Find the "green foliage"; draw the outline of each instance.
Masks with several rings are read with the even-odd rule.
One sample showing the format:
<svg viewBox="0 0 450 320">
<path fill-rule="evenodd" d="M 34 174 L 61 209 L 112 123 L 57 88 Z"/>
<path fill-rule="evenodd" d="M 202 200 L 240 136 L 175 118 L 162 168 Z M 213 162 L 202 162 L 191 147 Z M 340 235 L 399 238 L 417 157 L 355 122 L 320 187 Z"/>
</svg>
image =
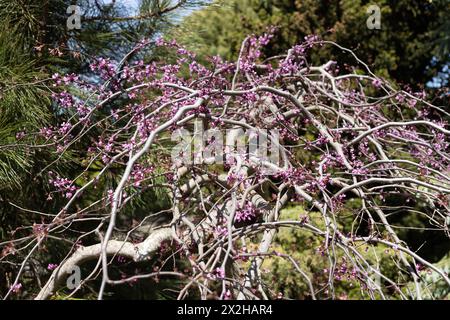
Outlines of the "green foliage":
<svg viewBox="0 0 450 320">
<path fill-rule="evenodd" d="M 381 30 L 371 30 L 367 28 L 366 23 L 368 16 L 367 9 L 373 2 L 360 0 L 344 0 L 336 1 L 314 0 L 299 1 L 289 0 L 245 0 L 241 1 L 217 1 L 210 7 L 194 13 L 186 19 L 177 36 L 189 46 L 203 55 L 220 55 L 228 59 L 236 59 L 243 39 L 249 34 L 263 32 L 268 25 L 275 25 L 281 27 L 266 53 L 272 55 L 282 52 L 304 39 L 307 34 L 319 34 L 326 40 L 331 40 L 354 51 L 361 60 L 369 64 L 378 75 L 415 86 L 423 85 L 439 72 L 449 62 L 447 29 L 450 11 L 450 2 L 443 0 L 439 1 L 405 0 L 395 1 L 389 0 L 377 1 L 377 5 L 381 8 Z M 348 57 L 336 48 L 324 47 L 313 56 L 313 62 L 318 63 L 333 59 L 343 65 L 349 62 Z"/>
<path fill-rule="evenodd" d="M 424 299 L 450 299 L 450 288 L 435 271 L 427 269 L 421 272 L 421 278 L 423 283 Z M 436 266 L 448 274 L 450 274 L 450 255 L 448 255 L 436 264 Z"/>
<path fill-rule="evenodd" d="M 13 29 L 8 30 L 8 25 L 4 24 L 0 26 L 0 149 L 0 190 L 20 186 L 20 182 L 28 168 L 32 165 L 33 161 L 29 154 L 29 150 L 23 147 L 14 147 L 17 142 L 16 133 L 23 131 L 35 132 L 42 126 L 48 123 L 50 116 L 48 108 L 50 102 L 46 89 L 38 83 L 45 78 L 45 74 L 37 69 L 28 54 L 20 45 L 20 37 L 17 37 L 18 31 Z M 21 145 L 27 141 L 20 141 Z"/>
<path fill-rule="evenodd" d="M 36 132 L 43 126 L 64 121 L 68 115 L 51 108 L 49 95 L 51 90 L 43 82 L 53 72 L 73 72 L 84 71 L 88 60 L 97 55 L 121 56 L 142 36 L 151 36 L 169 29 L 173 15 L 160 15 L 156 13 L 170 7 L 172 1 L 143 0 L 138 14 L 149 19 L 122 19 L 124 8 L 104 5 L 100 10 L 89 0 L 77 2 L 91 18 L 84 20 L 82 31 L 67 31 L 66 26 L 66 7 L 74 1 L 64 0 L 0 0 L 0 241 L 13 229 L 38 222 L 41 216 L 11 206 L 10 201 L 29 209 L 52 214 L 59 211 L 63 200 L 56 197 L 51 201 L 45 201 L 50 189 L 41 173 L 48 164 L 55 162 L 51 169 L 65 177 L 74 178 L 79 176 L 83 162 L 88 158 L 85 151 L 88 140 L 98 138 L 95 129 L 79 143 L 78 149 L 60 159 L 53 149 L 29 148 L 29 138 L 17 139 L 16 134 L 20 132 Z M 281 27 L 266 54 L 276 54 L 303 40 L 304 35 L 315 33 L 352 49 L 380 75 L 416 85 L 422 84 L 431 79 L 449 60 L 448 49 L 449 5 L 448 1 L 377 1 L 382 10 L 382 30 L 368 30 L 366 25 L 368 1 L 282 0 L 226 0 L 190 15 L 175 33 L 188 46 L 204 56 L 217 54 L 229 59 L 236 59 L 243 39 L 250 33 L 264 31 L 268 25 L 277 25 Z M 319 288 L 329 280 L 325 271 L 329 267 L 329 261 L 318 252 L 324 243 L 303 229 L 282 228 L 277 235 L 274 249 L 281 253 L 294 252 L 292 257 Z M 273 286 L 273 293 L 281 292 L 288 298 L 311 298 L 305 280 L 295 269 L 291 261 L 280 257 L 266 258 L 264 276 Z M 130 227 L 136 218 L 138 222 L 150 214 L 168 208 L 169 202 L 164 188 L 146 189 L 130 188 L 130 192 L 136 195 L 120 215 L 119 227 Z M 174 294 L 163 289 L 179 287 L 183 282 L 171 279 L 157 284 L 151 281 L 139 283 L 139 290 L 125 285 L 113 292 L 113 297 L 130 297 L 130 291 L 138 298 L 174 299 Z M 379 263 L 381 272 L 392 278 L 401 277 L 395 272 L 396 252 L 385 254 L 386 248 L 381 245 L 358 249 L 367 260 Z M 93 189 L 86 191 L 85 201 L 94 201 L 116 186 L 121 173 L 112 167 Z M 357 299 L 366 297 L 361 293 L 355 280 L 345 279 L 335 282 L 336 297 Z M 66 244 L 57 246 L 50 242 L 37 258 L 45 269 L 45 264 L 60 261 L 69 248 Z M 307 215 L 313 224 L 323 227 L 322 217 L 316 212 L 307 212 L 302 206 L 295 206 L 282 211 L 282 219 L 298 219 L 300 215 Z M 361 204 L 352 200 L 342 214 L 336 217 L 346 231 L 352 228 L 353 214 Z M 433 273 L 427 273 L 422 276 L 432 295 L 442 298 L 449 296 L 442 282 L 434 283 Z M 337 49 L 325 48 L 313 55 L 313 62 L 319 63 L 332 58 L 346 64 L 346 60 Z M 417 217 L 411 215 L 395 220 L 395 214 L 392 219 L 396 227 L 404 225 L 423 227 L 424 223 Z M 75 182 L 80 187 L 105 167 L 100 161 Z M 155 168 L 162 175 L 152 183 L 161 185 L 167 183 L 162 165 Z M 414 240 L 416 233 L 405 230 L 398 233 L 409 243 Z M 439 252 L 424 253 L 438 261 L 448 246 L 441 246 Z M 305 161 L 317 160 L 313 153 L 299 153 L 298 160 Z M 165 52 L 155 50 L 146 59 L 151 60 Z M 50 48 L 61 48 L 62 56 L 50 54 Z M 343 262 L 343 253 L 338 251 L 335 256 L 337 262 Z M 447 266 L 450 258 L 446 257 L 437 263 Z M 73 52 L 82 52 L 81 60 L 74 59 Z M 76 231 L 90 230 L 91 225 L 85 224 Z M 68 299 L 67 295 L 61 292 L 54 299 Z M 6 274 L 8 266 L 1 265 L 0 274 Z M 87 292 L 81 295 L 88 300 L 94 297 Z M 133 274 L 135 264 L 129 264 L 129 274 Z M 320 292 L 319 297 L 328 298 L 330 293 Z M 120 277 L 122 268 L 115 268 L 116 276 Z M 91 210 L 103 210 L 103 203 Z M 99 239 L 89 238 L 87 242 L 97 243 Z M 2 282 L 0 289 L 2 293 L 7 289 Z M 30 279 L 26 284 L 37 289 Z M 148 160 L 153 163 L 159 163 L 157 158 Z M 68 239 L 74 239 L 79 235 L 74 233 Z M 423 246 L 417 242 L 413 249 Z M 29 230 L 22 230 L 24 237 Z M 432 243 L 441 243 L 441 238 Z"/>
<path fill-rule="evenodd" d="M 47 81 L 55 71 L 61 74 L 73 73 L 89 74 L 88 64 L 96 55 L 119 60 L 143 37 L 151 37 L 168 29 L 173 25 L 173 14 L 169 12 L 174 1 L 158 0 L 142 0 L 137 13 L 133 13 L 118 2 L 112 5 L 90 0 L 75 1 L 82 9 L 82 30 L 68 30 L 66 26 L 67 14 L 66 9 L 75 2 L 71 0 L 0 0 L 0 242 L 9 237 L 11 232 L 17 231 L 16 235 L 30 236 L 31 228 L 21 228 L 41 222 L 50 215 L 58 213 L 66 201 L 61 195 L 53 194 L 49 197 L 54 188 L 48 185 L 48 170 L 52 171 L 63 177 L 76 180 L 78 188 L 86 184 L 86 178 L 95 176 L 105 165 L 101 162 L 96 163 L 85 173 L 82 164 L 89 158 L 87 146 L 97 139 L 103 127 L 95 127 L 74 145 L 71 152 L 59 154 L 53 145 L 37 147 L 44 139 L 33 141 L 31 136 L 45 126 L 54 126 L 68 120 L 74 113 L 70 110 L 62 110 L 49 99 L 54 87 L 47 87 Z M 153 190 L 130 190 L 135 196 L 120 216 L 119 226 L 127 227 L 153 213 L 167 208 L 167 195 L 157 189 Z M 70 243 L 83 232 L 92 231 L 92 223 L 87 222 L 79 225 L 77 230 L 67 235 L 67 241 L 58 246 L 49 240 L 46 248 L 35 255 L 39 277 L 47 276 L 46 265 L 63 259 L 71 247 Z M 89 202 L 93 211 L 104 211 L 106 201 L 94 202 L 103 197 L 107 199 L 107 191 L 115 188 L 122 172 L 112 167 L 105 176 L 92 187 L 84 192 L 84 201 Z M 8 275 L 7 279 L 0 280 L 0 295 L 5 295 L 16 271 L 12 265 L 0 263 L 0 277 Z M 25 273 L 20 281 L 27 288 L 23 295 L 35 294 L 39 287 L 35 282 L 35 276 Z M 153 283 L 153 298 L 164 288 L 164 283 L 156 290 Z M 66 88 L 71 94 L 80 95 L 79 88 Z M 86 237 L 86 243 L 97 243 L 99 239 Z M 19 251 L 14 258 L 18 262 L 25 257 Z M 114 103 L 105 107 L 105 114 L 109 115 Z M 82 292 L 82 298 L 91 299 L 90 292 Z M 199 1 L 182 1 L 183 5 L 190 5 Z M 56 299 L 68 299 L 67 295 L 61 293 Z M 30 136 L 16 137 L 21 132 L 30 133 Z M 158 184 L 165 183 L 165 177 L 153 182 Z M 79 202 L 73 210 L 86 204 Z M 156 59 L 153 53 L 148 59 Z"/>
<path fill-rule="evenodd" d="M 282 228 L 277 233 L 273 250 L 283 255 L 289 253 L 298 266 L 310 279 L 316 290 L 326 286 L 328 279 L 328 272 L 330 265 L 327 255 L 320 254 L 324 244 L 320 237 L 315 236 L 309 231 L 303 228 Z M 302 274 L 298 272 L 292 261 L 280 256 L 273 256 L 264 260 L 263 269 L 263 276 L 267 282 L 272 284 L 270 289 L 274 296 L 281 292 L 284 298 L 293 299 L 310 299 L 311 297 L 307 282 Z M 380 271 L 391 280 L 400 276 L 396 271 L 395 264 L 398 259 L 397 253 L 381 245 L 364 245 L 356 248 L 360 255 L 373 265 L 378 265 Z M 339 279 L 334 279 L 334 296 L 339 299 L 365 299 L 369 298 L 368 294 L 361 290 L 359 281 L 355 278 L 344 276 Z M 307 216 L 309 223 L 319 228 L 324 228 L 324 222 L 320 213 L 307 211 L 300 205 L 295 205 L 281 211 L 281 220 L 297 220 Z M 335 248 L 335 260 L 337 268 L 345 262 L 348 268 L 352 267 L 350 261 L 339 248 Z M 316 292 L 317 298 L 326 299 L 331 297 L 331 292 L 322 291 Z M 346 218 L 338 223 L 349 226 Z M 379 294 L 374 292 L 375 296 L 379 298 Z"/>
<path fill-rule="evenodd" d="M 242 43 L 247 34 L 264 32 L 268 25 L 280 26 L 265 53 L 268 57 L 281 53 L 311 34 L 318 34 L 325 40 L 330 40 L 350 49 L 378 75 L 416 88 L 423 86 L 440 72 L 444 66 L 449 64 L 448 35 L 450 5 L 449 1 L 397 1 L 383 0 L 376 3 L 381 9 L 381 30 L 369 30 L 365 24 L 369 15 L 366 10 L 373 2 L 360 0 L 356 1 L 350 0 L 331 1 L 313 0 L 298 1 L 290 0 L 238 0 L 232 1 L 215 1 L 211 6 L 191 14 L 173 34 L 179 41 L 201 56 L 219 55 L 229 60 L 236 60 Z M 432 231 L 434 227 L 413 212 L 398 211 L 389 215 L 389 220 L 404 241 L 429 261 L 438 261 L 449 251 L 449 243 L 445 236 Z M 294 252 L 293 258 L 318 287 L 328 280 L 323 271 L 328 268 L 329 262 L 321 257 L 316 251 L 322 244 L 304 230 L 284 228 L 278 232 L 276 250 L 283 253 Z M 295 269 L 291 261 L 278 257 L 267 259 L 264 266 L 268 283 L 274 283 L 273 293 L 281 292 L 288 298 L 309 298 L 309 291 L 304 278 Z M 354 218 L 362 204 L 353 200 L 337 218 L 345 231 L 356 230 L 356 234 L 368 234 L 364 222 L 359 225 L 351 222 L 363 220 Z M 367 260 L 376 261 L 380 257 L 380 267 L 383 273 L 395 279 L 404 275 L 393 274 L 395 255 L 387 259 L 382 246 L 372 246 L 368 252 L 361 252 Z M 312 53 L 309 59 L 316 65 L 333 59 L 343 66 L 354 63 L 338 49 L 325 46 Z M 363 297 L 353 282 L 342 281 L 335 284 L 337 298 L 346 295 L 350 298 L 358 299 Z M 303 207 L 294 207 L 283 211 L 283 219 L 290 217 L 298 219 L 298 214 L 305 214 Z M 313 152 L 307 153 L 299 151 L 296 157 L 301 164 L 316 160 Z M 399 197 L 395 199 L 386 199 L 390 205 L 401 206 L 406 199 Z M 316 212 L 307 214 L 316 223 L 320 223 L 321 219 Z M 308 128 L 302 128 L 300 133 L 309 141 Z M 342 259 L 342 253 L 337 253 L 337 260 Z"/>
</svg>

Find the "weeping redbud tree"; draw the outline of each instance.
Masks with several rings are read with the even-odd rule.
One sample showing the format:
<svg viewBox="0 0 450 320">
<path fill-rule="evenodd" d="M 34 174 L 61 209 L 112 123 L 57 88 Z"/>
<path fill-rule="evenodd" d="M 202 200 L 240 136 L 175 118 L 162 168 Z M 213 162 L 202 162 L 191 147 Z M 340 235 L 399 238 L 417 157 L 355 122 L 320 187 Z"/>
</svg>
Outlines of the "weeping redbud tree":
<svg viewBox="0 0 450 320">
<path fill-rule="evenodd" d="M 43 173 L 52 187 L 46 200 L 64 203 L 54 212 L 33 212 L 38 218 L 33 226 L 23 226 L 2 243 L 1 263 L 14 263 L 15 273 L 6 298 L 26 289 L 22 280 L 30 271 L 30 264 L 49 250 L 49 241 L 62 243 L 61 259 L 47 266 L 38 266 L 35 278 L 39 289 L 29 293 L 30 298 L 47 299 L 62 291 L 72 296 L 88 285 L 101 300 L 111 288 L 149 280 L 174 279 L 179 282 L 176 298 L 269 299 L 280 297 L 265 276 L 264 262 L 270 259 L 284 259 L 290 264 L 290 273 L 298 273 L 307 289 L 305 295 L 309 299 L 336 299 L 335 288 L 343 278 L 359 289 L 361 298 L 384 299 L 421 299 L 431 295 L 422 278 L 424 273 L 433 273 L 445 287 L 450 286 L 450 280 L 445 270 L 428 261 L 401 239 L 390 218 L 394 213 L 405 215 L 418 213 L 429 221 L 434 230 L 449 236 L 450 169 L 448 111 L 426 101 L 425 93 L 402 90 L 375 75 L 353 52 L 334 43 L 310 36 L 283 55 L 264 58 L 262 52 L 273 36 L 271 30 L 260 36 L 250 36 L 244 40 L 237 62 L 227 62 L 218 57 L 200 61 L 194 54 L 171 40 L 142 41 L 120 62 L 99 58 L 91 66 L 93 77 L 55 74 L 49 84 L 62 121 L 37 133 L 18 133 L 18 140 L 32 135 L 36 142 L 32 147 L 50 150 L 61 158 L 76 151 L 80 156 L 83 169 L 74 177 L 63 177 L 49 165 Z M 341 66 L 337 61 L 325 61 L 323 65 L 313 66 L 308 63 L 309 52 L 324 46 L 337 46 L 354 58 L 355 66 Z M 273 248 L 281 229 L 301 229 L 318 241 L 298 244 L 281 252 Z M 316 271 L 320 276 L 305 269 L 291 254 L 307 245 L 326 261 L 326 267 Z M 155 202 L 162 198 L 167 199 L 165 209 L 148 212 L 130 224 L 124 217 L 133 201 Z M 131 61 L 136 54 L 148 46 L 166 52 L 167 61 Z M 115 278 L 110 268 L 119 267 L 122 260 L 151 267 Z M 388 255 L 396 269 L 388 273 L 379 265 L 384 255 Z M 283 218 L 284 208 L 303 208 L 296 217 Z M 70 281 L 80 269 L 84 271 L 77 281 Z M 104 182 L 113 175 L 113 183 Z M 348 223 L 341 223 L 344 214 Z"/>
</svg>

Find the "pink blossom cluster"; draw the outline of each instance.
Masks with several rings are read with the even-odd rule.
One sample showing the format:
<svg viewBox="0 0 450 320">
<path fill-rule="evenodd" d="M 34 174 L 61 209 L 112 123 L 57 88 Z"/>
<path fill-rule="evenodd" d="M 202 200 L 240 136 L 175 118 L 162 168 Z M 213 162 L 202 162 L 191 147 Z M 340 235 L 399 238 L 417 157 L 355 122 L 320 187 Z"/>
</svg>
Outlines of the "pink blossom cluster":
<svg viewBox="0 0 450 320">
<path fill-rule="evenodd" d="M 131 174 L 131 179 L 133 180 L 133 184 L 136 188 L 137 187 L 141 186 L 142 181 L 150 174 L 154 171 L 154 167 L 153 165 L 147 166 L 145 166 L 141 164 L 136 164 L 133 169 L 132 173 Z"/>
<path fill-rule="evenodd" d="M 77 187 L 75 186 L 73 181 L 67 178 L 62 178 L 60 177 L 56 174 L 50 171 L 49 174 L 50 177 L 49 182 L 51 184 L 56 188 L 56 192 L 60 192 L 63 193 L 66 198 L 70 199 L 76 191 Z"/>
<path fill-rule="evenodd" d="M 103 80 L 107 80 L 115 76 L 116 69 L 116 65 L 108 58 L 100 58 L 90 64 L 90 69 L 95 72 L 100 73 L 99 74 Z"/>
<path fill-rule="evenodd" d="M 251 221 L 256 218 L 258 214 L 258 210 L 257 209 L 252 202 L 248 201 L 244 204 L 244 205 L 236 210 L 235 217 L 235 221 L 240 222 Z"/>
</svg>

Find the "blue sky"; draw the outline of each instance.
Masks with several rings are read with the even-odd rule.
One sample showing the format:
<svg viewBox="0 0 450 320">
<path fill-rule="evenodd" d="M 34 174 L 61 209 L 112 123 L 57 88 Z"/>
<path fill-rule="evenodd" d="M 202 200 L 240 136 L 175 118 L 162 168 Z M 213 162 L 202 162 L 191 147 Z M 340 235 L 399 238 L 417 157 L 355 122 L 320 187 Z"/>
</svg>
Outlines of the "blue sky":
<svg viewBox="0 0 450 320">
<path fill-rule="evenodd" d="M 127 5 L 128 8 L 132 10 L 136 10 L 138 6 L 139 0 L 116 0 L 116 3 L 120 4 Z M 112 2 L 112 0 L 103 0 L 103 3 L 108 4 Z"/>
<path fill-rule="evenodd" d="M 116 2 L 117 4 L 126 5 L 130 12 L 137 10 L 140 2 L 140 0 L 116 0 Z M 181 16 L 184 16 L 196 9 L 194 8 L 187 8 L 189 9 L 185 9 L 180 12 Z M 112 2 L 112 0 L 101 0 L 104 4 L 108 4 Z M 204 1 L 207 2 L 209 1 Z"/>
</svg>

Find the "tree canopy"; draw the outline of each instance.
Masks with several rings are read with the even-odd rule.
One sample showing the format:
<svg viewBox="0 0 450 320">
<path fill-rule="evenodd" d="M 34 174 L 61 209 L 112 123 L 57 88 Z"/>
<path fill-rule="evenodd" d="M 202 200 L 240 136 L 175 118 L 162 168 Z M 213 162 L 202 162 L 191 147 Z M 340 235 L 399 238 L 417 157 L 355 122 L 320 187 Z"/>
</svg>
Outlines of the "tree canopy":
<svg viewBox="0 0 450 320">
<path fill-rule="evenodd" d="M 367 28 L 369 1 L 327 1 L 249 0 L 243 1 L 139 0 L 134 11 L 123 1 L 76 1 L 82 10 L 81 30 L 67 28 L 69 0 L 0 0 L 0 299 L 448 299 L 450 292 L 450 180 L 448 80 L 448 1 L 379 1 L 381 29 Z M 438 88 L 426 87 L 433 80 Z"/>
<path fill-rule="evenodd" d="M 353 50 L 357 56 L 370 65 L 379 76 L 389 78 L 401 83 L 416 86 L 422 86 L 440 73 L 445 65 L 449 65 L 448 36 L 448 22 L 450 18 L 450 5 L 449 1 L 395 0 L 384 0 L 375 2 L 380 7 L 381 19 L 381 29 L 369 29 L 366 24 L 370 14 L 367 10 L 373 2 L 358 0 L 342 0 L 338 1 L 316 0 L 297 1 L 293 0 L 244 0 L 240 1 L 216 1 L 214 5 L 194 13 L 186 19 L 178 37 L 189 47 L 202 54 L 213 55 L 217 54 L 228 59 L 235 59 L 238 55 L 241 43 L 248 34 L 262 32 L 269 25 L 279 26 L 274 43 L 265 51 L 269 55 L 279 54 L 299 42 L 303 41 L 305 36 L 315 34 Z M 338 48 L 325 48 L 313 58 L 314 63 L 319 63 L 331 58 L 344 63 L 350 63 L 349 58 Z"/>
</svg>

